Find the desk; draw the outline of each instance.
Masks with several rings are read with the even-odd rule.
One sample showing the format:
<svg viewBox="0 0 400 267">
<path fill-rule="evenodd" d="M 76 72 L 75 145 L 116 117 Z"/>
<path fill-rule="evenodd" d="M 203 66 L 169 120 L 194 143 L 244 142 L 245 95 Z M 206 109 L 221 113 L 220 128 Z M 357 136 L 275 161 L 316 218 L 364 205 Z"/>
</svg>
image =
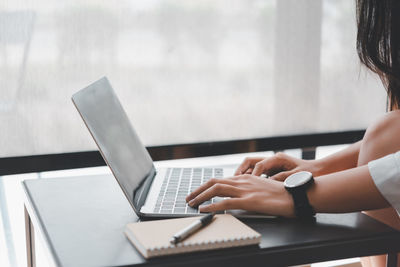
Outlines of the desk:
<svg viewBox="0 0 400 267">
<path fill-rule="evenodd" d="M 56 266 L 191 266 L 283 266 L 361 256 L 391 253 L 389 259 L 395 259 L 394 252 L 400 251 L 400 233 L 360 213 L 338 214 L 318 214 L 316 223 L 301 223 L 288 219 L 244 220 L 248 225 L 263 235 L 260 247 L 237 248 L 196 253 L 145 260 L 122 233 L 126 223 L 137 221 L 138 219 L 113 177 L 108 175 L 31 180 L 24 181 L 27 243 L 28 265 L 35 266 L 33 227 L 42 237 L 50 261 Z"/>
</svg>

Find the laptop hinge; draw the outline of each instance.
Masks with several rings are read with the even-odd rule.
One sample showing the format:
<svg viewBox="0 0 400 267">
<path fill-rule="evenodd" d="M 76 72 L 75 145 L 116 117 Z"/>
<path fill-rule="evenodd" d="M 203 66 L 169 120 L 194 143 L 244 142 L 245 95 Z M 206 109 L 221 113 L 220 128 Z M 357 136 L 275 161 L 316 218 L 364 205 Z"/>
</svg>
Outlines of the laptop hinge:
<svg viewBox="0 0 400 267">
<path fill-rule="evenodd" d="M 156 175 L 156 170 L 153 164 L 152 168 L 149 173 L 143 181 L 134 192 L 133 197 L 133 201 L 135 208 L 139 213 L 142 207 L 145 203 L 147 196 L 153 181 Z"/>
</svg>

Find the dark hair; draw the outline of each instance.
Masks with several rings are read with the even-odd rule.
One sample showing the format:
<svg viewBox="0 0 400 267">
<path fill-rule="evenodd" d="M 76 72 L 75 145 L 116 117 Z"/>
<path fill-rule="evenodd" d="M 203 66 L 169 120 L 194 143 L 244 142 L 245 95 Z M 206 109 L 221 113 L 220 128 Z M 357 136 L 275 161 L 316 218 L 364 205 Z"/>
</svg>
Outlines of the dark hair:
<svg viewBox="0 0 400 267">
<path fill-rule="evenodd" d="M 400 109 L 400 0 L 356 0 L 357 10 L 357 24 L 358 28 L 357 39 L 357 50 L 360 61 L 371 70 L 379 75 L 388 93 L 389 110 Z"/>
</svg>

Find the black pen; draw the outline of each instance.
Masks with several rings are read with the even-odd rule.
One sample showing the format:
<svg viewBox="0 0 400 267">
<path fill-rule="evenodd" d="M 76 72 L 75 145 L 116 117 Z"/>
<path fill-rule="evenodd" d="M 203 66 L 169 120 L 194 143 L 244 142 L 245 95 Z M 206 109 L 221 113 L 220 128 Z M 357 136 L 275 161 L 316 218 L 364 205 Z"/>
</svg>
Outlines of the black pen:
<svg viewBox="0 0 400 267">
<path fill-rule="evenodd" d="M 170 243 L 173 244 L 177 244 L 177 243 L 182 241 L 192 234 L 194 233 L 211 222 L 215 213 L 211 213 L 209 214 L 204 216 L 197 220 L 177 233 L 170 239 Z"/>
</svg>

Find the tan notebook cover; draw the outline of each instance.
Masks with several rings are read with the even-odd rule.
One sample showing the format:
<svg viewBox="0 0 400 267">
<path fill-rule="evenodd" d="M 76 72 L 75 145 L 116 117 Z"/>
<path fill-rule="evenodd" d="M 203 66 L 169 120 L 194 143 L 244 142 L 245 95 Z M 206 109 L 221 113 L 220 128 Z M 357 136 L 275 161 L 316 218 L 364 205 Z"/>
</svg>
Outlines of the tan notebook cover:
<svg viewBox="0 0 400 267">
<path fill-rule="evenodd" d="M 173 235 L 196 220 L 200 217 L 194 217 L 162 220 L 131 223 L 126 226 L 125 233 L 128 238 L 145 258 L 203 250 L 207 250 L 231 247 L 260 244 L 261 235 L 231 215 L 224 214 L 222 215 L 216 215 L 211 223 L 197 232 L 190 236 L 182 242 L 175 245 L 170 244 L 170 240 Z"/>
</svg>

